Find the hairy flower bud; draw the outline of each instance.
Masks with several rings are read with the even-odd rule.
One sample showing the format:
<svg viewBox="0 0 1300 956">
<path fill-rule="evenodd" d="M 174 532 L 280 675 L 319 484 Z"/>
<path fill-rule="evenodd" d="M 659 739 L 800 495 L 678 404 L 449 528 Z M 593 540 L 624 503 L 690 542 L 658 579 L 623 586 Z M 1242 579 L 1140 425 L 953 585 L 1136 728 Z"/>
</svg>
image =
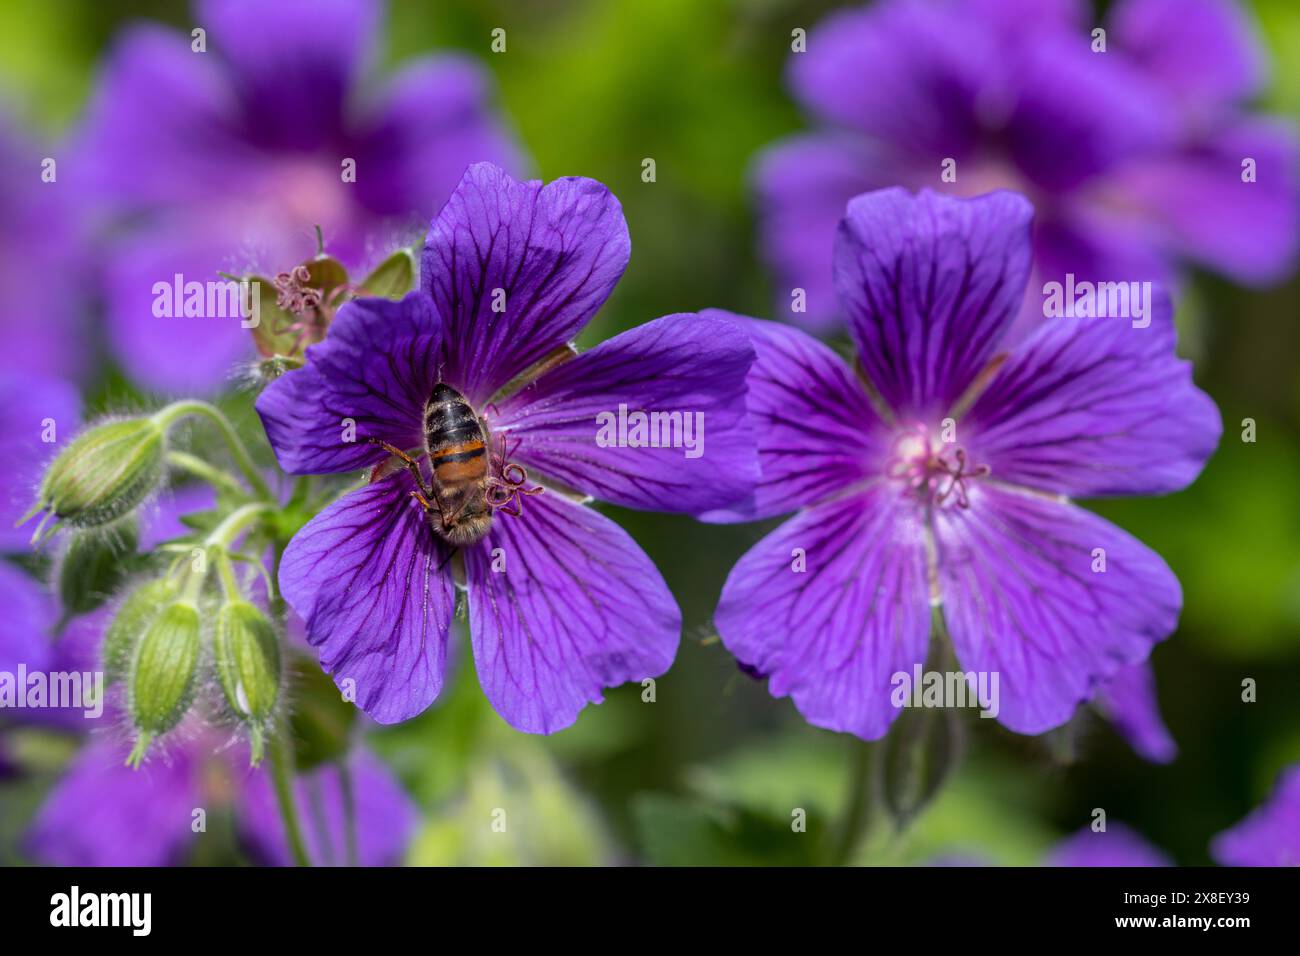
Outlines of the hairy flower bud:
<svg viewBox="0 0 1300 956">
<path fill-rule="evenodd" d="M 140 736 L 127 762 L 138 766 L 152 738 L 174 728 L 189 709 L 194 693 L 201 644 L 200 619 L 197 607 L 189 601 L 179 600 L 163 608 L 151 622 L 136 647 L 127 681 L 130 717 Z"/>
<path fill-rule="evenodd" d="M 61 605 L 68 616 L 88 613 L 103 604 L 117 589 L 128 570 L 138 542 L 138 528 L 133 519 L 125 519 L 108 532 L 91 532 L 73 535 L 58 565 L 57 589 Z"/>
<path fill-rule="evenodd" d="M 246 600 L 232 600 L 222 606 L 217 615 L 214 637 L 214 654 L 217 674 L 229 707 L 249 727 L 252 764 L 257 765 L 262 758 L 265 727 L 272 714 L 279 695 L 281 664 L 277 635 L 272 625 L 259 608 Z"/>
<path fill-rule="evenodd" d="M 101 650 L 106 681 L 110 685 L 126 677 L 132 661 L 137 643 L 164 607 L 174 600 L 178 593 L 176 585 L 168 579 L 158 579 L 144 583 L 133 591 L 121 605 L 105 632 Z"/>
<path fill-rule="evenodd" d="M 59 519 L 77 527 L 93 527 L 107 524 L 136 508 L 154 488 L 163 474 L 164 430 L 150 418 L 134 418 L 110 422 L 91 428 L 80 435 L 51 463 L 40 485 L 36 510 L 47 510 Z"/>
</svg>

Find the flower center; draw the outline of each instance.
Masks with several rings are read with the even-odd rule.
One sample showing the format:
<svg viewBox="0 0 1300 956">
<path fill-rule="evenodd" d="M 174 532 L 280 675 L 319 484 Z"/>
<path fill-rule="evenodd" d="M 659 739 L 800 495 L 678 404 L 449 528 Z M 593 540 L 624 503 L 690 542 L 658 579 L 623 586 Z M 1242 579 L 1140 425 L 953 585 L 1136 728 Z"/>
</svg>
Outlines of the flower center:
<svg viewBox="0 0 1300 956">
<path fill-rule="evenodd" d="M 968 482 L 990 474 L 989 466 L 972 464 L 965 449 L 932 433 L 926 425 L 914 424 L 903 429 L 895 436 L 891 455 L 884 466 L 887 477 L 901 484 L 924 504 L 969 508 Z"/>
</svg>

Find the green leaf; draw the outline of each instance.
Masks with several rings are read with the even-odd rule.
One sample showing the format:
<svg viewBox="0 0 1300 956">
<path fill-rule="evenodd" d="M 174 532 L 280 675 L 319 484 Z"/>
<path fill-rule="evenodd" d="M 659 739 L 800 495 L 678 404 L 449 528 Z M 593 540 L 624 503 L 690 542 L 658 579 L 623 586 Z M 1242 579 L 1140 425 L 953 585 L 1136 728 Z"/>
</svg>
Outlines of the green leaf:
<svg viewBox="0 0 1300 956">
<path fill-rule="evenodd" d="M 395 252 L 386 259 L 361 283 L 360 294 L 395 299 L 400 299 L 415 287 L 417 265 L 411 249 L 403 248 Z"/>
</svg>

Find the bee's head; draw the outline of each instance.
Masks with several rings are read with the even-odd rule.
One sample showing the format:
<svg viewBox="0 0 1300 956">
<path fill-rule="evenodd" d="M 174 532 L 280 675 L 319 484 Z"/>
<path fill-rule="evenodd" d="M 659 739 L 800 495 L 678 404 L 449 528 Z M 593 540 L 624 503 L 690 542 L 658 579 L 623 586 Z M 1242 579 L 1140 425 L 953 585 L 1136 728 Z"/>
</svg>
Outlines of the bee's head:
<svg viewBox="0 0 1300 956">
<path fill-rule="evenodd" d="M 485 501 L 476 501 L 466 506 L 451 524 L 444 526 L 443 535 L 450 544 L 460 547 L 474 544 L 486 535 L 492 524 L 492 510 Z"/>
</svg>

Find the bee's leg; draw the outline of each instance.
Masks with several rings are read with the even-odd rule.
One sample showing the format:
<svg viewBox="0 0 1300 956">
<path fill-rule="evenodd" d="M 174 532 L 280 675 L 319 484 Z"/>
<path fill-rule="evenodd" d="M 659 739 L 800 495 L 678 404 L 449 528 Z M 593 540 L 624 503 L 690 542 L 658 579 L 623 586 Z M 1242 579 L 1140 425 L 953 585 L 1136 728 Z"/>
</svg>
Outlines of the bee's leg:
<svg viewBox="0 0 1300 956">
<path fill-rule="evenodd" d="M 419 490 L 410 493 L 428 512 L 438 512 L 445 528 L 448 519 L 436 486 L 425 484 L 419 463 L 405 452 L 389 443 L 375 438 L 368 438 L 368 442 L 375 444 L 404 461 Z"/>
</svg>

